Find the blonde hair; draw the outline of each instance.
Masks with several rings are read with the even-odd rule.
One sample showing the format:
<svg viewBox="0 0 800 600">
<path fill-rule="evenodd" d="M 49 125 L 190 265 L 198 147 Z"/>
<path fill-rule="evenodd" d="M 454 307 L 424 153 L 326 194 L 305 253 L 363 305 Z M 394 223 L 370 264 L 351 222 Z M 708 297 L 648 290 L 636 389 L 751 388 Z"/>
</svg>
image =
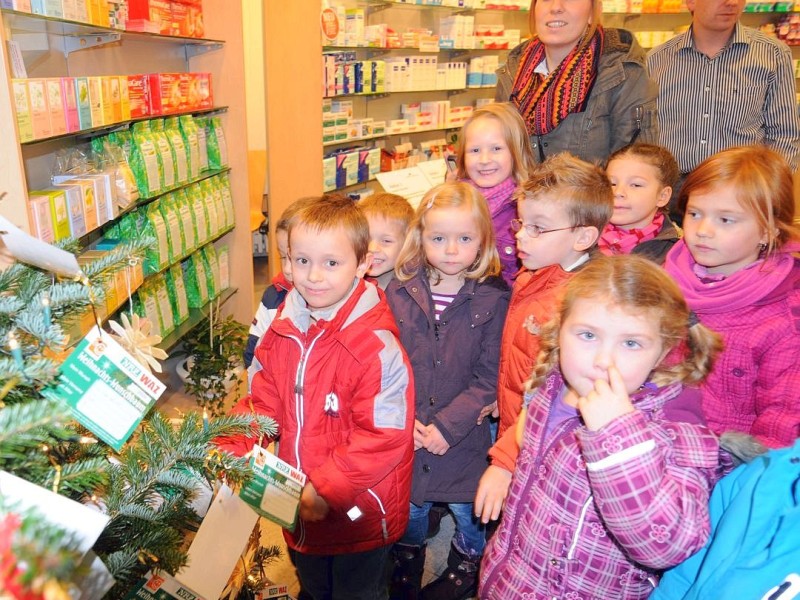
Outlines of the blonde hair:
<svg viewBox="0 0 800 600">
<path fill-rule="evenodd" d="M 546 376 L 559 362 L 559 335 L 561 324 L 567 319 L 577 299 L 587 299 L 657 320 L 662 342 L 665 350 L 679 350 L 677 360 L 672 356 L 667 357 L 653 369 L 650 379 L 659 386 L 677 382 L 692 384 L 701 382 L 710 372 L 714 358 L 722 348 L 722 340 L 720 336 L 698 323 L 690 311 L 677 284 L 657 265 L 644 257 L 633 255 L 615 256 L 601 256 L 594 258 L 567 283 L 560 309 L 553 319 L 542 328 L 538 360 L 530 379 L 526 383 L 526 390 L 530 391 L 542 384 Z"/>
<path fill-rule="evenodd" d="M 465 148 L 468 130 L 471 124 L 480 119 L 494 119 L 500 123 L 505 142 L 509 149 L 512 159 L 512 179 L 518 183 L 524 181 L 536 164 L 533 158 L 529 136 L 526 129 L 525 123 L 518 111 L 513 105 L 507 102 L 500 103 L 494 102 L 476 109 L 463 125 L 460 133 L 457 157 L 457 177 L 463 179 L 468 177 L 465 161 Z"/>
<path fill-rule="evenodd" d="M 288 221 L 288 233 L 291 247 L 291 232 L 298 227 L 304 227 L 313 232 L 319 232 L 337 229 L 341 229 L 350 240 L 358 262 L 362 263 L 366 258 L 368 251 L 370 239 L 368 222 L 362 211 L 358 209 L 352 200 L 344 196 L 336 194 L 327 195 L 302 199 L 306 202 Z"/>
<path fill-rule="evenodd" d="M 591 19 L 585 32 L 578 42 L 579 49 L 589 42 L 597 29 L 601 24 L 603 9 L 602 4 L 602 0 L 591 0 Z M 535 6 L 538 0 L 531 0 L 529 8 L 529 28 L 532 35 L 536 36 L 536 29 Z"/>
<path fill-rule="evenodd" d="M 301 210 L 306 206 L 320 199 L 317 197 L 303 197 L 293 202 L 284 210 L 275 226 L 276 232 L 281 231 L 288 232 L 289 224 L 290 220 Z"/>
<path fill-rule="evenodd" d="M 655 168 L 658 174 L 660 184 L 664 187 L 673 187 L 681 174 L 676 160 L 671 152 L 663 146 L 653 144 L 641 143 L 636 143 L 624 147 L 611 154 L 607 160 L 606 167 L 614 160 L 628 158 L 632 158 L 651 166 Z"/>
<path fill-rule="evenodd" d="M 586 226 L 596 227 L 601 233 L 613 214 L 613 192 L 610 182 L 602 169 L 567 153 L 561 153 L 550 157 L 535 168 L 527 180 L 518 186 L 513 197 L 519 203 L 530 200 L 539 200 L 548 195 L 548 200 L 554 200 L 563 205 L 573 227 Z"/>
<path fill-rule="evenodd" d="M 431 209 L 460 208 L 465 207 L 470 209 L 481 239 L 481 244 L 476 260 L 464 273 L 465 278 L 482 281 L 491 276 L 498 275 L 501 270 L 500 262 L 495 243 L 494 229 L 486 200 L 474 187 L 464 182 L 451 182 L 438 185 L 427 192 L 420 203 L 413 218 L 404 244 L 397 259 L 396 276 L 401 281 L 407 281 L 414 276 L 420 265 L 425 266 L 428 277 L 432 277 L 434 273 L 427 261 L 422 242 L 423 233 L 426 226 L 425 217 Z"/>
<path fill-rule="evenodd" d="M 762 145 L 732 147 L 713 155 L 698 165 L 687 177 L 681 189 L 678 202 L 679 210 L 684 214 L 690 195 L 706 193 L 721 186 L 731 186 L 735 191 L 736 199 L 742 207 L 754 216 L 759 226 L 767 234 L 767 255 L 789 241 L 800 239 L 800 231 L 794 224 L 795 209 L 792 173 L 787 163 L 779 153 Z"/>
<path fill-rule="evenodd" d="M 414 215 L 414 210 L 406 199 L 401 196 L 394 194 L 383 192 L 370 195 L 359 201 L 357 206 L 368 218 L 371 214 L 385 219 L 396 221 L 401 227 L 405 234 Z"/>
</svg>

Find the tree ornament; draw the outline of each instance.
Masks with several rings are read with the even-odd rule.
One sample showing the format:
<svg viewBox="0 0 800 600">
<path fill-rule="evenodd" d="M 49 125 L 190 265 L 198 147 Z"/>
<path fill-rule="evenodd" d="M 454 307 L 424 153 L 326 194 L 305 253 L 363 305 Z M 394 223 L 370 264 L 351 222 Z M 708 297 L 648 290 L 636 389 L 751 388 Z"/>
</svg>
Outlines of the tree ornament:
<svg viewBox="0 0 800 600">
<path fill-rule="evenodd" d="M 163 372 L 159 360 L 164 360 L 169 356 L 161 349 L 155 346 L 162 341 L 162 337 L 157 335 L 150 335 L 152 324 L 148 318 L 140 318 L 137 314 L 133 314 L 130 321 L 125 313 L 121 313 L 122 325 L 112 320 L 107 323 L 116 334 L 110 336 L 117 341 L 141 363 L 148 371 Z"/>
</svg>

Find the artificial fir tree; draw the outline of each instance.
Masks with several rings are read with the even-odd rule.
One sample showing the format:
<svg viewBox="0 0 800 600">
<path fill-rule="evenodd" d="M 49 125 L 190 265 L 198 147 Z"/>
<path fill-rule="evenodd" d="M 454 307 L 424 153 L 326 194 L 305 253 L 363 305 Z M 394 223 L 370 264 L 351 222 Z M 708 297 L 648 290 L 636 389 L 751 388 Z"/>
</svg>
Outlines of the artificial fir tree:
<svg viewBox="0 0 800 600">
<path fill-rule="evenodd" d="M 61 281 L 40 270 L 15 262 L 0 273 L 0 469 L 77 501 L 95 505 L 111 518 L 93 548 L 117 582 L 107 597 L 120 599 L 149 569 L 162 570 L 172 574 L 186 563 L 185 533 L 198 527 L 201 520 L 191 505 L 197 493 L 222 478 L 236 485 L 248 476 L 247 461 L 216 450 L 211 441 L 222 434 L 274 435 L 275 422 L 263 417 L 228 417 L 206 421 L 191 412 L 176 426 L 155 410 L 144 420 L 127 446 L 118 454 L 73 420 L 66 403 L 46 399 L 42 392 L 55 384 L 70 341 L 64 332 L 85 308 L 102 299 L 105 282 L 117 271 L 140 259 L 150 240 L 125 243 L 84 268 L 82 281 Z M 0 497 L 0 595 L 12 589 L 18 598 L 59 598 L 75 571 L 74 551 L 69 536 L 29 514 L 19 514 Z M 131 339 L 143 338 L 134 331 Z"/>
</svg>

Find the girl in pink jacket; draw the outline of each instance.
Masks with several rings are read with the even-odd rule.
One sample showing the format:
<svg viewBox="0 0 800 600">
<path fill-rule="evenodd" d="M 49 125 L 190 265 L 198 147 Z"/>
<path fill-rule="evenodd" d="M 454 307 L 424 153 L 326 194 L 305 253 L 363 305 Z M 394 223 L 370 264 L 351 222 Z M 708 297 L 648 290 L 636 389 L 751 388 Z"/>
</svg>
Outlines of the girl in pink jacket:
<svg viewBox="0 0 800 600">
<path fill-rule="evenodd" d="M 704 325 L 722 334 L 725 348 L 702 386 L 702 405 L 709 425 L 716 434 L 731 430 L 749 433 L 770 447 L 788 446 L 800 435 L 800 264 L 792 254 L 800 249 L 800 234 L 793 224 L 795 210 L 792 176 L 789 168 L 779 154 L 762 145 L 727 149 L 705 160 L 688 176 L 681 191 L 679 206 L 686 213 L 683 224 L 685 236 L 668 254 L 665 267 L 679 285 L 689 305 Z"/>
<path fill-rule="evenodd" d="M 641 256 L 596 257 L 566 285 L 563 304 L 557 317 L 542 329 L 540 358 L 526 393 L 527 413 L 522 420 L 521 448 L 499 529 L 486 547 L 480 579 L 480 599 L 537 598 L 584 598 L 647 599 L 662 571 L 683 561 L 703 546 L 709 533 L 708 497 L 717 476 L 719 449 L 717 439 L 704 425 L 697 391 L 683 386 L 703 379 L 720 344 L 719 337 L 694 321 L 678 289 L 661 268 Z M 501 507 L 475 503 L 483 522 L 496 517 Z"/>
</svg>

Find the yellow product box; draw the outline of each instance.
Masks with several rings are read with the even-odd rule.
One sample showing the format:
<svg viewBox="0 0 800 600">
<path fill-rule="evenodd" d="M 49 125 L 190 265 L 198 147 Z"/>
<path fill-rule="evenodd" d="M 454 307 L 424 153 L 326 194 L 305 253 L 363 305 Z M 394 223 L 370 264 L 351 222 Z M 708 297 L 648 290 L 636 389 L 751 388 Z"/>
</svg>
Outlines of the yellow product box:
<svg viewBox="0 0 800 600">
<path fill-rule="evenodd" d="M 131 119 L 131 112 L 130 99 L 128 87 L 128 76 L 118 76 L 119 82 L 120 109 L 121 121 L 127 121 Z"/>
<path fill-rule="evenodd" d="M 70 226 L 67 208 L 66 196 L 63 190 L 55 189 L 46 189 L 44 190 L 33 190 L 29 191 L 29 198 L 44 197 L 48 198 L 49 207 L 54 238 L 54 242 L 70 238 Z"/>
<path fill-rule="evenodd" d="M 114 117 L 114 113 L 113 104 L 111 84 L 112 79 L 117 80 L 117 77 L 102 76 L 100 78 L 102 95 L 101 106 L 104 124 L 111 124 L 117 121 Z"/>
<path fill-rule="evenodd" d="M 45 80 L 48 98 L 48 103 L 52 135 L 61 135 L 68 132 L 67 124 L 64 99 L 63 100 L 61 81 L 59 78 L 50 78 Z"/>
<path fill-rule="evenodd" d="M 90 111 L 92 127 L 98 127 L 106 124 L 104 117 L 103 104 L 103 100 L 102 77 L 96 76 L 91 77 L 87 77 L 89 94 Z"/>
<path fill-rule="evenodd" d="M 97 203 L 94 185 L 92 181 L 81 179 L 66 179 L 62 181 L 54 181 L 54 185 L 59 186 L 65 186 L 78 189 L 83 209 L 83 214 L 85 222 L 85 233 L 91 232 L 98 227 Z"/>
<path fill-rule="evenodd" d="M 50 137 L 52 134 L 47 98 L 46 84 L 44 79 L 28 79 L 27 81 L 33 137 L 39 139 Z"/>
<path fill-rule="evenodd" d="M 55 242 L 55 238 L 50 207 L 50 197 L 45 195 L 30 195 L 28 205 L 29 211 L 33 225 L 33 232 L 36 237 L 41 240 L 50 243 Z"/>
<path fill-rule="evenodd" d="M 34 136 L 31 117 L 31 112 L 28 88 L 26 80 L 20 79 L 13 79 L 12 86 L 15 106 L 15 110 L 20 142 L 25 142 L 33 140 Z"/>
<path fill-rule="evenodd" d="M 106 78 L 109 82 L 110 96 L 112 115 L 113 122 L 118 122 L 122 121 L 122 112 L 120 90 L 120 80 L 118 76 L 111 76 Z"/>
</svg>

